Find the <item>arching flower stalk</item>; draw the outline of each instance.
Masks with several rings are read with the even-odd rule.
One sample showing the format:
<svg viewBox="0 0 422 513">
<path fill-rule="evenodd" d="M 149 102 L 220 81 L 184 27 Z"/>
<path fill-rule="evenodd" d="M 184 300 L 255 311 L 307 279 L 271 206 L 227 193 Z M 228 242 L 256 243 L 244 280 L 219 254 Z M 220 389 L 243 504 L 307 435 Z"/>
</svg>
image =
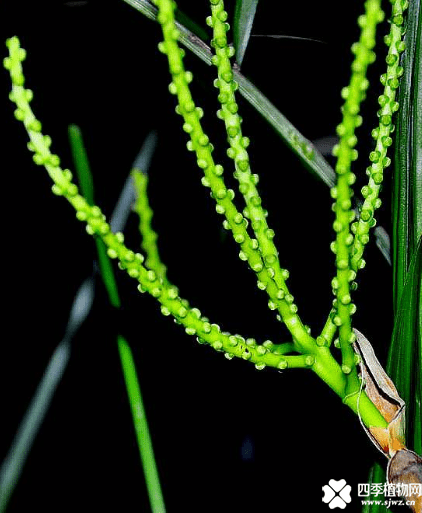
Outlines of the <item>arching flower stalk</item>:
<svg viewBox="0 0 422 513">
<path fill-rule="evenodd" d="M 227 38 L 229 28 L 223 0 L 210 0 L 211 13 L 206 22 L 212 30 L 213 64 L 217 70 L 216 88 L 220 105 L 217 115 L 224 124 L 228 144 L 227 153 L 232 162 L 234 175 L 244 207 L 240 212 L 234 202 L 236 191 L 227 187 L 222 166 L 214 159 L 212 142 L 204 130 L 201 119 L 205 113 L 195 103 L 189 85 L 194 76 L 185 69 L 174 16 L 175 4 L 172 0 L 154 0 L 163 36 L 158 48 L 167 57 L 171 79 L 169 91 L 177 99 L 176 113 L 182 117 L 182 126 L 188 137 L 187 148 L 194 154 L 196 163 L 202 174 L 202 184 L 209 189 L 225 229 L 230 232 L 239 249 L 239 258 L 247 264 L 256 277 L 258 288 L 268 295 L 268 306 L 289 332 L 292 342 L 278 344 L 268 340 L 260 343 L 253 339 L 224 331 L 178 294 L 178 288 L 170 283 L 156 246 L 156 235 L 150 224 L 152 214 L 146 197 L 147 177 L 136 170 L 133 175 L 137 198 L 135 210 L 139 216 L 145 256 L 126 247 L 123 233 L 113 233 L 99 207 L 90 205 L 79 193 L 70 171 L 61 169 L 59 157 L 50 151 L 51 139 L 41 133 L 41 125 L 30 108 L 32 92 L 24 87 L 24 78 L 21 64 L 26 55 L 15 36 L 7 41 L 10 55 L 5 61 L 5 67 L 10 71 L 13 87 L 10 98 L 16 105 L 15 117 L 24 123 L 30 139 L 28 147 L 34 154 L 34 163 L 44 166 L 54 183 L 52 189 L 55 194 L 65 197 L 75 210 L 77 219 L 85 223 L 87 232 L 102 239 L 107 246 L 109 257 L 117 260 L 120 267 L 138 282 L 139 292 L 147 292 L 160 303 L 163 315 L 170 316 L 201 343 L 206 343 L 229 358 L 237 357 L 252 362 L 259 371 L 266 367 L 311 369 L 356 413 L 389 458 L 406 449 L 402 433 L 388 442 L 392 422 L 373 394 L 366 393 L 362 376 L 371 366 L 381 381 L 383 375 L 357 339 L 351 320 L 356 308 L 352 300 L 357 274 L 365 265 L 363 254 L 369 239 L 369 231 L 376 223 L 374 215 L 381 202 L 379 197 L 385 169 L 391 164 L 387 149 L 392 145 L 393 117 L 398 108 L 396 93 L 403 70 L 399 64 L 400 54 L 404 51 L 403 34 L 403 15 L 407 7 L 407 0 L 394 0 L 390 32 L 385 39 L 388 49 L 386 73 L 380 78 L 385 90 L 379 98 L 379 125 L 372 132 L 376 148 L 369 154 L 368 183 L 362 189 L 363 205 L 355 222 L 352 187 L 356 179 L 352 167 L 357 158 L 357 130 L 363 121 L 359 113 L 368 88 L 367 69 L 375 59 L 376 27 L 384 18 L 380 0 L 366 0 L 365 13 L 359 19 L 360 39 L 352 48 L 354 55 L 350 84 L 341 91 L 344 103 L 341 122 L 337 128 L 340 143 L 335 147 L 337 183 L 332 189 L 335 240 L 331 246 L 335 259 L 336 274 L 331 283 L 335 299 L 327 321 L 319 336 L 313 336 L 299 315 L 298 307 L 287 283 L 289 271 L 283 267 L 272 230 L 258 190 L 258 175 L 252 173 L 248 151 L 249 139 L 243 133 L 236 96 L 237 85 L 230 60 L 235 53 Z M 341 363 L 337 362 L 331 350 L 333 345 L 341 349 Z"/>
</svg>

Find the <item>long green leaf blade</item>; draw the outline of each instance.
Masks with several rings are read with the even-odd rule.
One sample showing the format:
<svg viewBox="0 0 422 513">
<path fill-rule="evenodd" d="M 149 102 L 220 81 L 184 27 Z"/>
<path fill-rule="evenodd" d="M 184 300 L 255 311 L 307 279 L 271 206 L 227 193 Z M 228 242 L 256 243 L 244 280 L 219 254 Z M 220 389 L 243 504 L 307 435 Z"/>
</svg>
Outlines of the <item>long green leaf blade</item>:
<svg viewBox="0 0 422 513">
<path fill-rule="evenodd" d="M 406 404 L 406 438 L 408 447 L 418 453 L 422 453 L 422 265 L 422 243 L 421 230 L 422 208 L 422 109 L 421 0 L 416 0 L 410 3 L 407 19 L 407 30 L 405 36 L 406 49 L 401 63 L 404 70 L 398 98 L 400 106 L 396 128 L 395 157 L 392 203 L 392 225 L 393 301 L 395 314 L 394 327 L 386 369 Z M 388 513 L 386 507 L 372 504 L 364 513 Z M 372 478 L 377 474 L 385 480 L 385 472 L 376 464 L 372 469 Z"/>
<path fill-rule="evenodd" d="M 413 121 L 413 132 L 412 137 L 414 144 L 414 153 L 412 162 L 413 190 L 414 197 L 413 200 L 413 214 L 414 224 L 413 228 L 414 234 L 414 240 L 418 240 L 422 233 L 422 13 L 421 15 L 422 7 L 420 0 L 414 2 L 414 7 L 419 10 L 416 16 L 417 20 L 416 46 L 415 67 L 415 86 L 413 89 L 414 102 Z"/>
<path fill-rule="evenodd" d="M 84 281 L 76 295 L 70 313 L 64 337 L 52 354 L 42 378 L 21 421 L 9 450 L 0 468 L 0 513 L 5 511 L 16 486 L 20 478 L 28 456 L 31 451 L 41 426 L 44 421 L 54 396 L 60 384 L 68 364 L 71 354 L 72 340 L 90 312 L 94 296 L 94 279 L 90 277 Z"/>
<path fill-rule="evenodd" d="M 152 513 L 166 513 L 165 505 L 156 464 L 143 402 L 133 354 L 125 338 L 119 334 L 117 338 L 118 349 L 135 431 Z M 82 192 L 87 195 L 87 200 L 93 202 L 93 182 L 88 159 L 83 142 L 82 133 L 77 125 L 72 125 L 69 129 L 69 136 L 74 157 L 75 166 L 81 186 Z M 96 238 L 97 248 L 101 274 L 108 293 L 110 302 L 115 308 L 119 308 L 121 303 L 112 265 L 103 242 Z M 149 166 L 151 141 L 144 148 L 145 155 L 138 155 L 138 159 L 144 159 L 146 170 Z M 131 203 L 131 196 L 123 194 L 129 204 L 123 205 L 118 202 L 118 210 L 127 209 Z M 128 187 L 132 187 L 130 182 L 127 182 Z M 126 216 L 118 214 L 121 219 Z"/>
<path fill-rule="evenodd" d="M 257 7 L 258 0 L 237 0 L 236 2 L 234 20 L 233 28 L 234 40 L 234 44 L 236 52 L 236 60 L 239 66 L 242 64 L 249 41 Z"/>
<path fill-rule="evenodd" d="M 68 126 L 68 136 L 73 158 L 81 189 L 90 206 L 94 204 L 94 189 L 92 176 L 80 128 L 76 125 L 73 124 Z"/>
<path fill-rule="evenodd" d="M 416 0 L 410 4 L 405 38 L 406 48 L 402 63 L 404 70 L 403 80 L 399 97 L 401 108 L 398 119 L 393 190 L 393 301 L 395 309 L 395 318 L 394 329 L 387 368 L 407 406 L 406 418 L 408 444 L 420 453 L 422 449 L 421 433 L 422 429 L 421 389 L 422 385 L 422 325 L 421 318 L 422 301 L 421 297 L 422 277 L 422 94 L 422 27 L 421 0 Z"/>
<path fill-rule="evenodd" d="M 81 131 L 77 125 L 70 125 L 68 129 L 68 135 L 75 167 L 81 190 L 90 205 L 94 205 L 94 192 L 93 179 Z M 104 244 L 98 238 L 94 238 L 96 243 L 100 270 L 111 304 L 116 308 L 120 307 L 120 301 L 112 265 L 107 255 Z"/>
<path fill-rule="evenodd" d="M 129 399 L 141 460 L 146 482 L 152 513 L 165 513 L 165 507 L 162 495 L 160 482 L 149 429 L 137 374 L 132 352 L 127 342 L 120 334 L 118 337 L 118 346 L 120 357 L 124 371 L 124 377 Z"/>
<path fill-rule="evenodd" d="M 386 499 L 383 493 L 377 494 L 376 500 L 371 500 L 375 497 L 371 496 L 367 497 L 368 503 L 362 506 L 362 513 L 389 513 L 389 510 L 381 503 Z M 386 481 L 386 474 L 384 469 L 379 463 L 375 463 L 371 468 L 369 474 L 368 481 L 367 481 L 370 486 L 373 484 L 379 484 L 383 485 Z"/>
<path fill-rule="evenodd" d="M 422 254 L 422 236 L 418 242 L 407 274 L 407 278 L 403 289 L 398 310 L 395 317 L 394 329 L 387 367 L 387 372 L 395 383 L 401 396 L 406 404 L 406 430 L 409 447 L 418 453 L 422 452 L 421 434 L 422 430 L 422 408 L 421 403 L 422 379 Z"/>
<path fill-rule="evenodd" d="M 207 31 L 193 20 L 184 12 L 177 8 L 176 9 L 175 16 L 177 20 L 180 24 L 184 26 L 192 32 L 197 36 L 203 40 L 206 40 L 208 36 Z"/>
</svg>

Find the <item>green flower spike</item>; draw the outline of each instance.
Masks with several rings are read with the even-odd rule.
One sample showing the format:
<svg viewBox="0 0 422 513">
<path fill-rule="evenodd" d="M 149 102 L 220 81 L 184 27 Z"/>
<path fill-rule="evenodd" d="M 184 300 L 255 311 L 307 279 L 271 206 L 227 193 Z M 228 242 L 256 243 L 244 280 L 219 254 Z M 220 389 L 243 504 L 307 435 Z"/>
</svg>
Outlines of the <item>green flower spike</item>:
<svg viewBox="0 0 422 513">
<path fill-rule="evenodd" d="M 142 237 L 142 248 L 146 255 L 145 266 L 150 269 L 156 272 L 158 278 L 163 282 L 168 283 L 166 275 L 166 268 L 160 258 L 157 245 L 157 234 L 152 228 L 151 224 L 153 213 L 148 200 L 147 190 L 148 184 L 148 175 L 135 167 L 131 173 L 136 199 L 133 208 L 134 212 L 139 216 L 139 230 Z"/>
<path fill-rule="evenodd" d="M 361 211 L 359 221 L 352 225 L 352 229 L 355 234 L 351 264 L 351 268 L 356 272 L 365 266 L 365 262 L 362 257 L 365 245 L 369 242 L 369 230 L 377 224 L 374 215 L 375 210 L 381 206 L 379 195 L 383 180 L 385 169 L 391 164 L 391 160 L 387 155 L 388 149 L 392 144 L 392 134 L 394 130 L 393 117 L 399 106 L 396 100 L 396 95 L 399 84 L 399 80 L 403 73 L 403 69 L 399 63 L 401 54 L 405 49 L 405 44 L 403 40 L 404 30 L 404 20 L 403 15 L 408 6 L 408 0 L 394 0 L 393 5 L 390 33 L 384 38 L 388 48 L 388 54 L 386 58 L 387 70 L 381 77 L 381 82 L 384 87 L 383 94 L 377 99 L 381 109 L 378 111 L 379 125 L 373 130 L 372 134 L 375 141 L 375 148 L 369 156 L 371 164 L 366 170 L 369 177 L 368 185 L 362 188 L 362 194 L 364 201 Z"/>
<path fill-rule="evenodd" d="M 314 340 L 307 332 L 296 312 L 297 308 L 284 298 L 292 296 L 279 288 L 273 278 L 274 272 L 266 266 L 260 250 L 258 241 L 250 237 L 247 231 L 248 219 L 238 211 L 233 203 L 234 192 L 227 188 L 222 177 L 223 169 L 221 165 L 215 164 L 212 154 L 213 148 L 208 137 L 204 132 L 200 120 L 203 114 L 202 109 L 195 106 L 188 84 L 192 81 L 192 74 L 185 71 L 182 58 L 184 54 L 177 45 L 178 33 L 175 25 L 174 14 L 175 4 L 170 1 L 154 1 L 159 8 L 158 20 L 162 27 L 164 41 L 159 44 L 159 50 L 167 55 L 172 81 L 169 87 L 170 92 L 176 96 L 178 101 L 176 112 L 182 116 L 184 121 L 183 129 L 189 134 L 190 139 L 187 145 L 188 149 L 195 152 L 198 166 L 204 173 L 203 184 L 211 189 L 212 195 L 217 203 L 216 208 L 217 213 L 225 216 L 225 228 L 231 230 L 234 238 L 241 248 L 239 255 L 241 259 L 247 261 L 250 267 L 256 274 L 260 288 L 265 289 L 270 297 L 269 308 L 278 311 L 287 328 L 290 332 L 296 344 L 298 351 L 312 353 L 316 347 Z M 274 231 L 266 229 L 266 239 L 271 240 L 274 236 Z M 284 271 L 284 280 L 287 276 L 287 271 Z M 236 87 L 233 81 L 231 87 Z M 258 195 L 255 201 L 259 201 Z"/>
<path fill-rule="evenodd" d="M 357 152 L 354 148 L 357 142 L 355 131 L 356 127 L 360 126 L 362 119 L 359 115 L 361 102 L 365 99 L 366 91 L 369 83 L 366 77 L 368 67 L 375 59 L 375 53 L 371 50 L 375 45 L 376 27 L 378 23 L 382 21 L 384 16 L 380 4 L 380 0 L 368 0 L 365 4 L 365 14 L 359 17 L 359 24 L 361 28 L 360 41 L 352 46 L 352 52 L 356 55 L 352 64 L 352 73 L 349 86 L 343 89 L 342 96 L 345 101 L 342 111 L 343 115 L 342 121 L 336 129 L 340 139 L 333 152 L 337 159 L 335 170 L 337 175 L 337 185 L 331 189 L 331 194 L 335 201 L 334 207 L 335 219 L 333 226 L 336 236 L 336 240 L 332 248 L 336 256 L 337 274 L 334 289 L 336 297 L 336 312 L 332 322 L 339 328 L 339 338 L 342 355 L 342 370 L 347 376 L 347 392 L 351 393 L 359 390 L 359 383 L 354 358 L 355 354 L 351 344 L 354 340 L 351 324 L 351 317 L 353 306 L 351 302 L 350 277 L 350 269 L 351 247 L 353 243 L 353 236 L 350 231 L 350 224 L 353 218 L 351 185 L 355 182 L 355 176 L 351 170 L 351 163 L 357 159 Z"/>
<path fill-rule="evenodd" d="M 287 286 L 286 281 L 289 275 L 288 271 L 280 268 L 278 253 L 273 241 L 273 231 L 269 229 L 266 218 L 267 214 L 261 204 L 261 198 L 256 186 L 256 176 L 251 174 L 250 163 L 247 148 L 249 144 L 249 139 L 243 136 L 241 125 L 242 120 L 238 113 L 238 107 L 235 96 L 237 86 L 229 59 L 234 55 L 234 47 L 228 47 L 226 34 L 229 28 L 226 22 L 227 17 L 223 0 L 211 0 L 212 17 L 207 18 L 207 24 L 213 28 L 213 38 L 211 44 L 215 52 L 211 62 L 218 68 L 218 79 L 214 82 L 219 91 L 218 99 L 221 104 L 221 108 L 218 112 L 218 116 L 224 121 L 229 144 L 228 156 L 234 160 L 235 168 L 234 175 L 239 183 L 239 189 L 246 201 L 245 217 L 247 217 L 257 240 L 259 249 L 266 267 L 281 293 L 286 297 L 292 298 Z M 297 313 L 297 306 L 290 301 L 290 311 Z"/>
<path fill-rule="evenodd" d="M 392 118 L 399 106 L 395 99 L 399 79 L 404 70 L 399 66 L 399 55 L 404 51 L 403 32 L 403 14 L 408 5 L 408 1 L 393 1 L 393 11 L 390 33 L 384 38 L 390 49 L 386 58 L 387 72 L 380 77 L 384 87 L 384 93 L 378 98 L 381 108 L 378 113 L 379 125 L 372 133 L 376 141 L 376 149 L 370 154 L 371 166 L 366 170 L 369 177 L 368 185 L 362 187 L 364 202 L 360 211 L 359 220 L 351 225 L 351 233 L 345 230 L 343 223 L 336 218 L 334 228 L 339 230 L 337 238 L 344 241 L 339 251 L 338 240 L 331 245 L 336 257 L 337 265 L 344 266 L 346 258 L 346 245 L 349 263 L 348 267 L 340 270 L 332 282 L 333 292 L 337 299 L 322 331 L 321 336 L 331 344 L 337 330 L 337 326 L 341 326 L 345 318 L 353 313 L 355 307 L 350 304 L 351 311 L 347 314 L 347 307 L 349 303 L 350 291 L 356 289 L 357 285 L 355 281 L 358 271 L 366 265 L 362 257 L 365 246 L 369 240 L 369 229 L 375 226 L 374 212 L 382 204 L 378 196 L 381 188 L 384 169 L 390 165 L 390 159 L 386 154 L 392 142 L 391 135 L 394 129 Z M 355 48 L 356 57 L 352 67 L 357 83 L 362 70 L 362 64 L 357 63 L 366 57 L 371 60 L 372 51 L 367 45 L 371 38 L 368 33 L 371 23 L 374 28 L 381 15 L 375 2 L 367 2 L 365 6 L 367 10 L 364 17 L 359 19 L 362 30 L 360 43 Z M 341 156 L 340 176 L 348 176 L 349 184 L 344 184 L 344 190 L 355 181 L 355 176 L 342 164 L 346 161 L 347 150 L 342 150 L 341 142 L 336 151 L 339 163 Z M 336 186 L 332 190 L 332 195 L 336 200 L 335 208 L 336 214 L 341 212 L 341 205 L 348 206 L 350 198 Z M 347 136 L 351 134 L 351 143 L 355 142 L 355 136 L 350 130 L 353 124 L 351 120 L 346 127 L 344 121 L 339 126 L 338 131 L 341 139 L 346 139 L 345 148 L 347 141 Z M 343 348 L 347 347 L 346 340 L 353 340 L 347 335 L 349 323 L 342 330 Z M 350 86 L 343 91 L 347 102 L 352 94 Z M 344 108 L 344 117 L 350 116 L 350 109 Z M 355 119 L 358 126 L 362 120 L 357 115 Z M 351 362 L 351 351 L 346 358 Z M 349 211 L 351 221 L 355 214 Z M 348 291 L 345 280 L 347 271 Z M 349 152 L 355 159 L 356 153 Z M 342 316 L 338 314 L 339 304 Z M 367 82 L 363 79 L 364 87 Z M 357 87 L 354 94 L 358 93 Z M 357 109 L 352 107 L 352 112 Z"/>
<path fill-rule="evenodd" d="M 51 139 L 41 133 L 41 124 L 35 117 L 29 104 L 32 98 L 32 92 L 24 87 L 24 79 L 21 64 L 27 53 L 20 47 L 18 38 L 14 37 L 7 41 L 10 54 L 4 63 L 11 75 L 13 86 L 10 98 L 17 106 L 15 113 L 16 118 L 24 123 L 30 138 L 29 149 L 34 152 L 34 162 L 39 165 L 43 165 L 54 182 L 52 189 L 56 195 L 64 196 L 75 209 L 77 219 L 86 223 L 86 229 L 89 234 L 99 236 L 106 245 L 108 257 L 119 260 L 119 266 L 140 283 L 138 287 L 141 292 L 147 292 L 158 300 L 162 305 L 161 310 L 164 315 L 172 315 L 178 323 L 184 326 L 186 333 L 197 337 L 199 341 L 211 345 L 214 349 L 248 360 L 263 369 L 262 365 L 276 368 L 285 367 L 310 367 L 310 361 L 306 355 L 295 356 L 284 354 L 290 352 L 290 346 L 277 354 L 268 350 L 262 351 L 258 346 L 250 346 L 243 337 L 223 332 L 217 324 L 211 324 L 197 308 L 191 308 L 186 300 L 181 298 L 176 287 L 165 284 L 154 270 L 144 267 L 144 256 L 125 247 L 123 233 L 112 233 L 105 217 L 98 206 L 91 206 L 78 192 L 78 188 L 72 181 L 72 173 L 68 170 L 61 170 L 59 157 L 50 152 Z"/>
<path fill-rule="evenodd" d="M 41 133 L 41 125 L 32 112 L 29 103 L 32 98 L 32 93 L 23 87 L 24 83 L 21 62 L 25 57 L 25 52 L 21 49 L 17 37 L 7 41 L 10 57 L 5 60 L 5 66 L 10 72 L 13 85 L 10 97 L 17 107 L 15 114 L 17 118 L 22 121 L 30 137 L 29 149 L 34 152 L 34 162 L 44 166 L 54 182 L 53 190 L 55 194 L 64 196 L 75 209 L 77 218 L 86 223 L 87 232 L 101 238 L 105 244 L 110 257 L 118 260 L 120 267 L 139 283 L 138 289 L 142 292 L 147 292 L 160 302 L 162 314 L 173 316 L 177 323 L 183 326 L 187 334 L 196 336 L 199 342 L 209 344 L 216 350 L 223 352 L 228 359 L 236 357 L 251 361 L 259 371 L 267 366 L 282 370 L 286 368 L 310 368 L 337 393 L 356 414 L 358 407 L 362 421 L 368 426 L 386 427 L 386 422 L 364 392 L 359 396 L 346 394 L 344 374 L 326 346 L 315 342 L 304 325 L 301 329 L 312 343 L 312 352 L 304 352 L 298 355 L 290 354 L 297 351 L 297 342 L 275 345 L 269 340 L 260 345 L 253 339 L 248 339 L 222 331 L 218 325 L 210 323 L 197 308 L 191 308 L 186 300 L 180 297 L 176 287 L 166 284 L 153 269 L 145 268 L 144 257 L 139 253 L 134 252 L 125 246 L 123 233 L 112 233 L 101 211 L 97 206 L 91 206 L 78 192 L 78 188 L 72 181 L 71 171 L 60 169 L 60 159 L 49 151 L 51 139 Z M 162 0 L 164 11 L 160 8 L 159 18 L 166 23 L 170 22 L 165 31 L 170 31 L 172 38 L 167 35 L 165 41 L 174 43 L 174 32 L 171 31 L 172 5 L 168 0 Z M 179 74 L 186 76 L 180 65 L 180 54 L 173 49 L 168 55 L 173 71 L 179 67 Z M 199 114 L 187 95 L 185 99 L 187 103 L 180 102 L 187 113 L 196 112 L 192 121 L 196 120 Z M 266 268 L 262 267 L 257 273 L 261 281 L 268 279 L 268 284 L 277 289 Z M 190 144 L 207 148 L 204 153 L 198 152 L 199 156 L 210 157 L 211 149 L 208 141 L 203 146 L 194 136 Z M 248 248 L 251 250 L 247 259 L 260 258 L 257 242 Z M 217 184 L 224 188 L 224 182 L 218 182 L 221 169 L 216 166 L 205 166 L 210 167 Z M 280 305 L 291 305 L 292 297 L 278 297 Z M 231 198 L 228 204 L 220 202 L 227 197 L 225 196 L 217 201 L 217 206 L 232 208 Z M 246 234 L 245 223 L 240 219 Z M 276 309 L 278 305 L 274 303 L 270 306 Z M 175 78 L 181 77 L 175 72 Z M 186 94 L 186 89 L 182 88 L 182 92 Z"/>
</svg>

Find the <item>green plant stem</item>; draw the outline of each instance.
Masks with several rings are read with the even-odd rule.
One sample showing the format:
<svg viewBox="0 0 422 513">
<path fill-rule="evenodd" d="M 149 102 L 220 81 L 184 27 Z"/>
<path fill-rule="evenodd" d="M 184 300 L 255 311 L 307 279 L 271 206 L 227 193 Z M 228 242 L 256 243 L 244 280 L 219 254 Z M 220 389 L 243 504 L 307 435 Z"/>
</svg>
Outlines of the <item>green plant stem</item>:
<svg viewBox="0 0 422 513">
<path fill-rule="evenodd" d="M 341 397 L 343 402 L 357 414 L 366 426 L 375 426 L 385 428 L 388 424 L 363 390 L 354 390 L 349 393 L 347 386 L 346 377 L 338 363 L 335 361 L 327 347 L 318 347 L 316 354 L 315 363 L 311 369 L 335 392 Z"/>
<path fill-rule="evenodd" d="M 146 415 L 137 373 L 131 349 L 125 339 L 119 334 L 117 338 L 118 347 L 126 388 L 128 395 L 137 441 L 148 493 L 151 509 L 153 513 L 163 513 L 166 511 L 161 489 L 158 471 Z"/>
<path fill-rule="evenodd" d="M 350 224 L 353 219 L 354 213 L 352 209 L 352 193 L 351 186 L 355 180 L 355 176 L 351 171 L 351 164 L 357 158 L 355 129 L 361 122 L 361 118 L 358 114 L 369 83 L 366 76 L 368 66 L 376 58 L 372 49 L 375 45 L 376 27 L 383 18 L 383 13 L 380 6 L 380 0 L 368 0 L 365 4 L 365 14 L 358 19 L 362 30 L 359 42 L 351 48 L 355 54 L 355 58 L 352 64 L 352 74 L 348 87 L 343 90 L 345 101 L 342 111 L 343 115 L 342 121 L 337 130 L 341 140 L 336 148 L 337 161 L 335 169 L 337 176 L 337 184 L 332 190 L 332 196 L 336 199 L 334 207 L 336 218 L 333 226 L 336 233 L 336 238 L 334 249 L 336 256 L 336 300 L 335 304 L 337 312 L 334 321 L 339 328 L 339 338 L 342 357 L 342 370 L 347 376 L 347 386 L 349 394 L 358 389 L 359 385 L 355 362 L 355 355 L 352 345 L 354 338 L 352 331 L 351 318 L 352 309 L 350 283 L 354 277 L 350 272 L 351 268 L 350 263 L 351 254 L 350 249 L 354 239 L 350 231 Z"/>
</svg>

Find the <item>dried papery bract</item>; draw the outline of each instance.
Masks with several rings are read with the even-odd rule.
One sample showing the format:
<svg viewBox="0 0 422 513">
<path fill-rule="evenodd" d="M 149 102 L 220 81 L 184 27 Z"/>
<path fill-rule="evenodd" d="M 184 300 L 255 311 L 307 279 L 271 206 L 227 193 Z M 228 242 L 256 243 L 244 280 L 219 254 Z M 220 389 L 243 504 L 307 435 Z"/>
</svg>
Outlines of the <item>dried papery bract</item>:
<svg viewBox="0 0 422 513">
<path fill-rule="evenodd" d="M 360 371 L 360 375 L 363 380 L 365 392 L 377 408 L 388 423 L 388 428 L 369 427 L 363 426 L 369 437 L 376 447 L 388 458 L 392 456 L 399 450 L 405 448 L 405 404 L 399 395 L 393 382 L 386 373 L 376 357 L 373 348 L 367 339 L 358 330 L 354 329 L 356 340 L 354 346 L 355 352 L 362 358 L 359 365 Z"/>
<path fill-rule="evenodd" d="M 360 368 L 360 373 L 365 392 L 378 409 L 388 423 L 387 428 L 376 428 L 363 426 L 369 437 L 374 444 L 389 460 L 387 468 L 388 483 L 398 486 L 401 495 L 409 501 L 408 506 L 416 513 L 422 513 L 422 458 L 405 446 L 405 403 L 400 397 L 393 382 L 386 373 L 377 359 L 370 343 L 358 330 L 354 329 L 357 339 L 354 345 L 355 351 L 361 357 Z"/>
</svg>

